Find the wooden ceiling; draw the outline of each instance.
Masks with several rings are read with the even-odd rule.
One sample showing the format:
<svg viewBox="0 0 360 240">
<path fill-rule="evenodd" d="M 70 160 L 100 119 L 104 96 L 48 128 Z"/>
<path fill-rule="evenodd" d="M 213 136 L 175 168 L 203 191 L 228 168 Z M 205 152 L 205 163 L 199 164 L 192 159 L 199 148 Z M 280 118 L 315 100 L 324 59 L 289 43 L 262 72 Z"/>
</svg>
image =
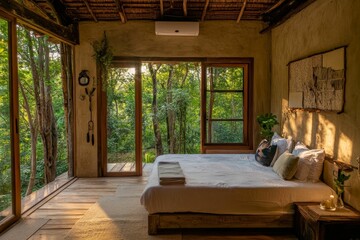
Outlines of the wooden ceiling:
<svg viewBox="0 0 360 240">
<path fill-rule="evenodd" d="M 17 17 L 21 23 L 61 39 L 70 44 L 79 44 L 78 22 L 85 21 L 91 21 L 95 22 L 104 21 L 118 21 L 126 24 L 127 21 L 136 20 L 148 20 L 152 21 L 159 20 L 198 21 L 227 20 L 239 22 L 243 20 L 259 20 L 264 22 L 268 25 L 261 32 L 265 32 L 280 24 L 316 0 L 5 0 L 0 0 L 0 10 L 4 10 Z"/>
<path fill-rule="evenodd" d="M 218 20 L 232 20 L 236 21 L 245 20 L 262 20 L 262 15 L 270 9 L 280 3 L 289 0 L 31 0 L 45 10 L 48 9 L 47 3 L 50 2 L 54 5 L 57 1 L 61 3 L 56 6 L 58 14 L 59 12 L 58 8 L 62 10 L 62 14 L 74 21 L 120 21 L 124 23 L 129 20 L 193 20 L 197 21 Z"/>
</svg>

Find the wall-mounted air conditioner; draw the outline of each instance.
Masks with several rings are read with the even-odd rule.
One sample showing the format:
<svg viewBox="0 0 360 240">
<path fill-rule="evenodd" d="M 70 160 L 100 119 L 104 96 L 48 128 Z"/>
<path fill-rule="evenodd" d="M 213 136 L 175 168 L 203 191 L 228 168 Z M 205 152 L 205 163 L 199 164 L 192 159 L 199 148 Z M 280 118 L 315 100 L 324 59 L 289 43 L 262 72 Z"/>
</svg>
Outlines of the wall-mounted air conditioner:
<svg viewBox="0 0 360 240">
<path fill-rule="evenodd" d="M 178 36 L 198 36 L 199 32 L 199 22 L 184 22 L 164 21 L 156 21 L 155 24 L 155 31 L 156 35 Z"/>
</svg>

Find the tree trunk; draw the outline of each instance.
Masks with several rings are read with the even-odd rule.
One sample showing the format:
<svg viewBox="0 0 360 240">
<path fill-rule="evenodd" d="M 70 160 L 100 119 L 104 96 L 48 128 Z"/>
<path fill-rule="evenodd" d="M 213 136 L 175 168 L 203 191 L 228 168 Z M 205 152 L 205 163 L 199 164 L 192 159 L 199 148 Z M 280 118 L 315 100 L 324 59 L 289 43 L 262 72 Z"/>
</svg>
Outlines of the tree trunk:
<svg viewBox="0 0 360 240">
<path fill-rule="evenodd" d="M 208 111 L 208 124 L 207 139 L 208 137 L 207 143 L 212 143 L 213 136 L 212 135 L 212 114 L 214 101 L 215 99 L 213 90 L 214 90 L 213 82 L 214 82 L 213 72 L 213 68 L 211 66 L 210 68 L 210 94 L 209 105 L 207 109 Z"/>
<path fill-rule="evenodd" d="M 176 153 L 176 145 L 175 124 L 176 117 L 175 116 L 175 112 L 173 108 L 173 88 L 172 84 L 173 78 L 174 68 L 171 64 L 170 66 L 169 73 L 167 83 L 167 99 L 166 97 L 167 103 L 167 129 L 168 141 L 169 153 L 174 154 L 172 153 Z"/>
<path fill-rule="evenodd" d="M 50 81 L 49 66 L 49 48 L 47 40 L 43 37 L 43 38 L 38 39 L 38 63 L 35 62 L 34 49 L 31 36 L 29 31 L 26 31 L 26 34 L 28 42 L 28 47 L 30 58 L 30 63 L 32 72 L 34 89 L 38 118 L 39 132 L 43 143 L 44 159 L 44 168 L 45 184 L 46 184 L 54 180 L 56 176 L 57 143 L 57 133 L 55 120 L 50 92 L 52 92 L 48 83 Z"/>
<path fill-rule="evenodd" d="M 186 122 L 187 104 L 188 104 L 186 100 L 185 99 L 181 99 L 179 109 L 179 153 L 186 153 Z M 183 90 L 185 85 L 189 70 L 189 67 L 187 62 L 185 65 L 185 73 L 183 77 L 180 85 L 180 89 Z"/>
<path fill-rule="evenodd" d="M 73 108 L 72 110 L 73 102 L 72 96 L 73 92 L 73 88 L 72 55 L 72 46 L 62 43 L 61 44 L 61 52 L 62 74 L 62 83 L 64 102 L 65 127 L 66 131 L 67 143 L 67 148 L 68 170 L 68 176 L 70 177 L 74 176 L 73 146 L 72 130 L 73 124 Z"/>
<path fill-rule="evenodd" d="M 43 39 L 44 60 L 43 62 L 44 64 L 45 75 L 41 82 L 41 88 L 43 91 L 43 103 L 44 105 L 42 115 L 43 119 L 40 133 L 43 139 L 44 149 L 45 173 L 45 182 L 46 184 L 55 180 L 56 176 L 56 171 L 57 149 L 57 137 L 56 120 L 54 114 L 51 95 L 51 87 L 46 83 L 51 81 L 49 71 L 49 49 L 47 41 Z"/>
<path fill-rule="evenodd" d="M 152 107 L 153 114 L 152 118 L 154 134 L 155 138 L 155 142 L 156 156 L 162 155 L 163 153 L 163 148 L 161 134 L 158 118 L 158 114 L 157 97 L 157 77 L 156 75 L 158 68 L 155 71 L 151 63 L 148 63 L 148 67 L 151 75 L 153 88 L 153 92 Z"/>
</svg>

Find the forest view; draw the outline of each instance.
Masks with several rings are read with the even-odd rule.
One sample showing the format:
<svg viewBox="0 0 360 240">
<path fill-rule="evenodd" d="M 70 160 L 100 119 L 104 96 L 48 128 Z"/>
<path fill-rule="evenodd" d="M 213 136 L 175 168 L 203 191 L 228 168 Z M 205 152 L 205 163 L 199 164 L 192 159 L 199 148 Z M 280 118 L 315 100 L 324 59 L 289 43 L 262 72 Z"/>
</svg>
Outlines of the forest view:
<svg viewBox="0 0 360 240">
<path fill-rule="evenodd" d="M 201 69 L 199 63 L 195 63 L 183 62 L 184 63 L 165 64 L 143 63 L 141 67 L 142 97 L 142 126 L 143 158 L 143 162 L 153 162 L 156 156 L 167 153 L 200 153 L 200 83 Z M 134 155 L 135 147 L 135 133 L 134 135 L 135 123 L 134 109 L 135 103 L 135 88 L 134 81 L 135 69 L 131 68 L 111 68 L 107 87 L 108 117 L 108 162 L 122 162 L 135 161 Z"/>
<path fill-rule="evenodd" d="M 68 167 L 66 126 L 64 114 L 64 101 L 61 74 L 62 69 L 60 53 L 61 44 L 51 42 L 48 36 L 35 32 L 18 25 L 17 30 L 18 59 L 19 99 L 19 116 L 20 158 L 21 196 L 28 195 L 55 179 L 59 175 L 67 171 Z M 8 51 L 7 21 L 0 21 L 0 52 L 1 56 L 0 90 L 4 89 L 0 97 L 1 112 L 0 129 L 0 138 L 2 142 L 0 146 L 0 212 L 11 206 L 11 193 L 12 183 L 10 154 L 10 130 L 9 123 L 10 115 L 9 94 Z"/>
<path fill-rule="evenodd" d="M 143 62 L 141 66 L 142 122 L 142 158 L 144 162 L 153 162 L 156 156 L 169 153 L 200 153 L 200 118 L 201 98 L 200 94 L 201 74 L 201 63 L 188 62 L 162 63 Z M 243 68 L 238 66 L 224 67 L 208 67 L 206 73 L 206 115 L 207 143 L 225 144 L 230 143 L 243 143 L 243 99 L 244 95 Z M 107 128 L 108 162 L 131 162 L 135 160 L 135 68 L 127 68 L 115 67 L 110 70 L 107 88 Z"/>
</svg>

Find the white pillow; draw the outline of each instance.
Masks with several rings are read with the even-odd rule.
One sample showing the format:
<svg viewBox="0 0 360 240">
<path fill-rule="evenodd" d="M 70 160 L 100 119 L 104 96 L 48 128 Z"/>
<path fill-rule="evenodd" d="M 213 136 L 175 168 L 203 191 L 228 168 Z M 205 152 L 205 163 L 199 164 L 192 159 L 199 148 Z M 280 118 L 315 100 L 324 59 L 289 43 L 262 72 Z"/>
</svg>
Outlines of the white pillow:
<svg viewBox="0 0 360 240">
<path fill-rule="evenodd" d="M 299 155 L 301 152 L 310 150 L 305 144 L 301 142 L 297 142 L 292 152 L 295 155 Z"/>
<path fill-rule="evenodd" d="M 301 149 L 303 150 L 299 152 L 301 153 L 294 154 L 294 151 L 293 154 L 299 157 L 298 167 L 296 172 L 295 174 L 295 178 L 300 180 L 303 181 L 310 181 L 315 182 L 319 181 L 322 172 L 324 160 L 325 158 L 325 153 L 324 149 L 315 149 L 309 150 Z"/>
<path fill-rule="evenodd" d="M 275 132 L 271 140 L 271 145 L 277 145 L 277 150 L 273 159 L 270 165 L 272 167 L 275 163 L 276 161 L 279 157 L 281 155 L 288 150 L 290 153 L 293 143 L 292 139 L 287 139 L 283 138 Z"/>
</svg>

